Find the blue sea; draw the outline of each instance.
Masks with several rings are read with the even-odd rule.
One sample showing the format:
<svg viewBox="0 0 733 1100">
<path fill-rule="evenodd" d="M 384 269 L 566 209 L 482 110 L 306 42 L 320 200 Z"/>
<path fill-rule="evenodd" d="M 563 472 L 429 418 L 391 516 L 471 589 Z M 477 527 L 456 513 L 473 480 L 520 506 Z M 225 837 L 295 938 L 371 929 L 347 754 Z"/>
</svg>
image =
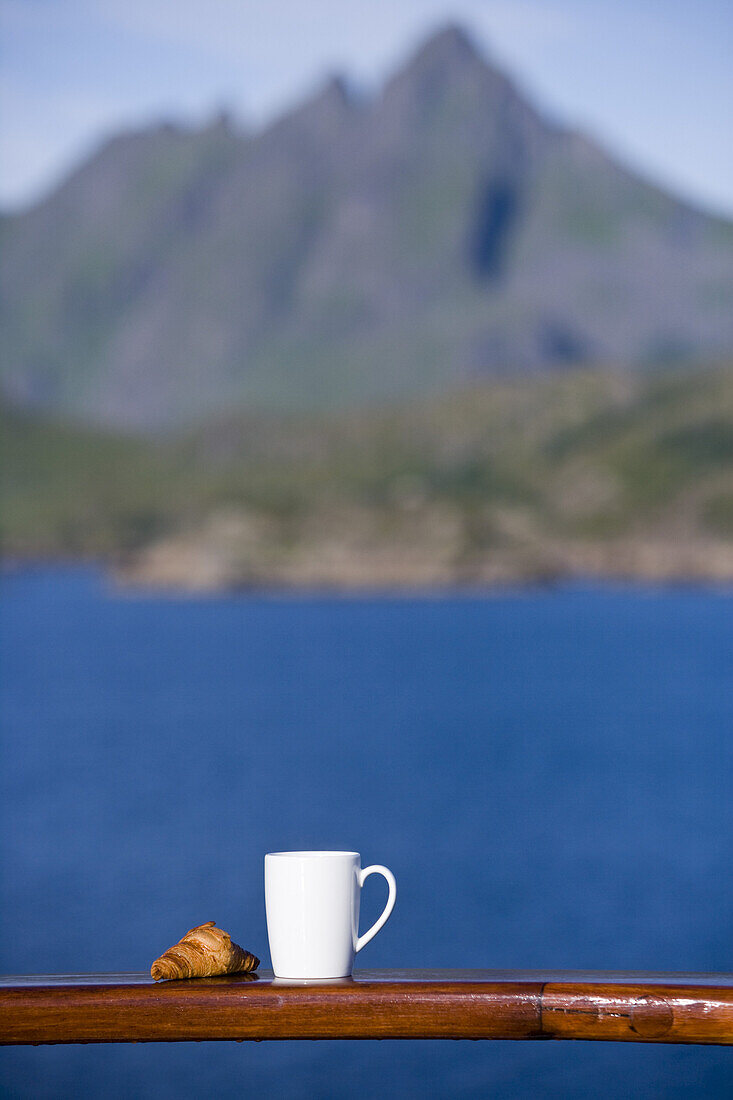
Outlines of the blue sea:
<svg viewBox="0 0 733 1100">
<path fill-rule="evenodd" d="M 351 848 L 395 871 L 399 894 L 393 917 L 357 959 L 363 967 L 440 967 L 733 970 L 733 594 L 705 590 L 577 587 L 415 599 L 274 595 L 185 598 L 120 593 L 93 571 L 38 570 L 3 577 L 0 711 L 3 740 L 0 804 L 3 852 L 0 970 L 18 973 L 145 970 L 161 951 L 194 924 L 214 919 L 268 964 L 262 877 L 263 852 L 295 848 Z M 203 1098 L 257 1097 L 724 1097 L 733 1093 L 733 1050 L 624 1044 L 384 1041 L 43 1047 L 0 1051 L 0 1079 L 5 1097 Z M 364 890 L 362 928 L 384 903 L 385 884 L 371 878 Z"/>
</svg>

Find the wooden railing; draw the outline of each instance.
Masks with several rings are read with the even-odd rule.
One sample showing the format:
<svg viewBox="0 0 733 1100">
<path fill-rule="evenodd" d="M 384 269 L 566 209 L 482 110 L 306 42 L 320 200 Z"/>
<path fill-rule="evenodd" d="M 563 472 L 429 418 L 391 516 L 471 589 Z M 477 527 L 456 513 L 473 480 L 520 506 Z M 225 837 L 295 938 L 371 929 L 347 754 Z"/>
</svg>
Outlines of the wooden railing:
<svg viewBox="0 0 733 1100">
<path fill-rule="evenodd" d="M 299 1039 L 568 1039 L 733 1045 L 733 975 L 501 971 L 473 970 L 401 971 L 375 970 L 327 983 L 282 982 L 264 970 L 257 974 L 154 984 L 148 976 L 132 974 L 0 978 L 0 1044 L 85 1043 L 159 1041 Z"/>
</svg>

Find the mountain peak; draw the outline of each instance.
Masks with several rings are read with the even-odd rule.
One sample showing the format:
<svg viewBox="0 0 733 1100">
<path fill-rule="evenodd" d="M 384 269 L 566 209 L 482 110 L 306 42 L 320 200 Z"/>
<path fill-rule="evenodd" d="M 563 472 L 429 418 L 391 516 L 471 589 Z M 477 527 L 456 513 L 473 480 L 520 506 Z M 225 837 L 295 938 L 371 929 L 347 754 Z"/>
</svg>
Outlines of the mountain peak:
<svg viewBox="0 0 733 1100">
<path fill-rule="evenodd" d="M 350 105 L 350 95 L 347 80 L 343 75 L 336 73 L 328 76 L 322 83 L 311 100 L 311 104 L 319 104 L 339 110 Z"/>
<path fill-rule="evenodd" d="M 487 63 L 472 37 L 460 25 L 448 24 L 439 29 L 424 41 L 384 87 L 380 101 L 380 126 L 383 132 L 389 131 L 395 144 L 411 140 L 410 135 L 416 132 L 436 133 L 446 126 L 468 126 L 475 138 L 477 129 L 485 129 L 485 117 L 494 115 L 508 81 L 502 72 Z"/>
<path fill-rule="evenodd" d="M 413 58 L 412 65 L 439 65 L 448 66 L 479 62 L 484 65 L 483 59 L 474 41 L 465 29 L 457 24 L 449 23 L 438 29 L 425 40 Z"/>
<path fill-rule="evenodd" d="M 473 39 L 463 28 L 455 24 L 448 24 L 437 31 L 423 42 L 396 76 L 395 81 L 415 85 L 418 89 L 441 84 L 449 84 L 462 79 L 482 78 L 493 72 Z"/>
<path fill-rule="evenodd" d="M 399 100 L 424 105 L 432 104 L 449 89 L 459 86 L 475 86 L 482 84 L 491 87 L 497 82 L 506 79 L 488 64 L 471 36 L 460 25 L 448 24 L 438 30 L 424 41 L 385 87 L 384 94 L 387 98 L 394 96 Z"/>
<path fill-rule="evenodd" d="M 264 130 L 262 137 L 267 143 L 273 140 L 278 142 L 299 140 L 308 134 L 308 139 L 332 147 L 338 133 L 349 118 L 354 107 L 345 78 L 335 73 L 318 84 L 309 96 L 297 106 L 283 114 Z M 295 135 L 301 135 L 296 140 Z"/>
<path fill-rule="evenodd" d="M 333 74 L 317 86 L 313 93 L 298 106 L 281 117 L 274 125 L 273 129 L 278 130 L 283 127 L 287 129 L 293 126 L 321 129 L 338 125 L 350 111 L 353 106 L 345 78 L 338 74 Z"/>
</svg>

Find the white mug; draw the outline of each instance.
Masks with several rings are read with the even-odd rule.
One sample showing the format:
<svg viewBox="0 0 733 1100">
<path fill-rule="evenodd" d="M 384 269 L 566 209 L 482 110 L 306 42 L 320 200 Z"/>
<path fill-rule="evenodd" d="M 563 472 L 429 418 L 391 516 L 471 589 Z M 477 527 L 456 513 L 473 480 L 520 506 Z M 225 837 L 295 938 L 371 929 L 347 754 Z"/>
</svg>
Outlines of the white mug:
<svg viewBox="0 0 733 1100">
<path fill-rule="evenodd" d="M 347 977 L 351 974 L 355 955 L 383 926 L 392 912 L 396 897 L 396 882 L 392 872 L 380 865 L 372 865 L 362 870 L 360 853 L 331 851 L 273 852 L 265 856 L 265 896 L 268 934 L 273 970 L 276 977 L 292 979 L 323 979 Z M 368 876 L 375 873 L 383 874 L 389 886 L 389 896 L 381 916 L 367 932 L 359 937 L 358 930 L 361 888 Z"/>
</svg>

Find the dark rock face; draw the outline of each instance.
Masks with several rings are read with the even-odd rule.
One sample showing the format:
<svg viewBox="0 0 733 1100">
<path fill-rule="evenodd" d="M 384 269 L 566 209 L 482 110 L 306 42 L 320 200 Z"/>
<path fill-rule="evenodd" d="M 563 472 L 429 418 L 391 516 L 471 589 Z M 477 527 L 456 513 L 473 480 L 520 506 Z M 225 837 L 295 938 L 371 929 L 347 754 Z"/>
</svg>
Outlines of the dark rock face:
<svg viewBox="0 0 733 1100">
<path fill-rule="evenodd" d="M 490 280 L 498 278 L 502 272 L 513 230 L 519 211 L 520 201 L 517 187 L 506 181 L 499 179 L 491 182 L 482 189 L 476 220 L 471 233 L 471 257 L 476 275 L 479 279 Z"/>
<path fill-rule="evenodd" d="M 588 140 L 550 124 L 527 103 L 507 78 L 484 60 L 461 29 L 448 28 L 430 39 L 371 103 L 355 101 L 339 78 L 258 135 L 244 135 L 225 119 L 199 131 L 166 125 L 113 138 L 40 205 L 2 222 L 0 319 L 5 333 L 4 392 L 11 401 L 121 426 L 148 429 L 177 425 L 233 403 L 287 410 L 382 400 L 441 388 L 474 374 L 534 372 L 572 361 L 638 364 L 668 358 L 721 356 L 733 351 L 733 227 L 686 206 L 624 170 Z"/>
</svg>

